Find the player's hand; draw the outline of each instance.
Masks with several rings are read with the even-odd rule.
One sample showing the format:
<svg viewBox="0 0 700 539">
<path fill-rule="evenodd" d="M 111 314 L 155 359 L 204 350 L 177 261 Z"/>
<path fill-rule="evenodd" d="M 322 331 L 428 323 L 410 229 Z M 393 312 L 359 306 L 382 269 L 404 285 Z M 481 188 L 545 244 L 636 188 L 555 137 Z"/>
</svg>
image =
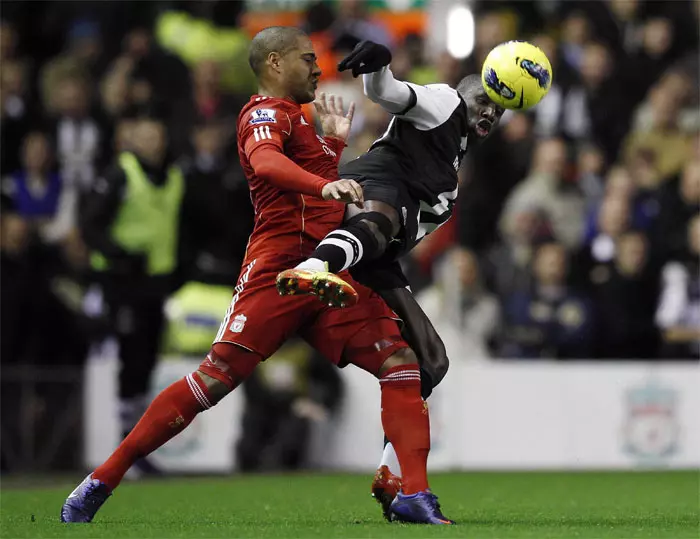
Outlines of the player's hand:
<svg viewBox="0 0 700 539">
<path fill-rule="evenodd" d="M 324 136 L 331 136 L 346 140 L 349 134 L 355 109 L 355 103 L 351 102 L 347 112 L 348 113 L 344 113 L 342 97 L 331 94 L 327 95 L 322 92 L 314 102 L 315 107 L 319 118 Z"/>
<path fill-rule="evenodd" d="M 355 78 L 361 74 L 369 73 L 377 71 L 391 63 L 392 57 L 390 50 L 386 46 L 365 40 L 357 44 L 352 52 L 338 64 L 338 71 L 352 70 L 352 74 Z"/>
<path fill-rule="evenodd" d="M 350 179 L 342 179 L 326 184 L 322 190 L 322 196 L 324 200 L 334 200 L 342 202 L 346 204 L 356 204 L 360 209 L 364 207 L 363 191 L 361 185 L 355 181 Z"/>
</svg>

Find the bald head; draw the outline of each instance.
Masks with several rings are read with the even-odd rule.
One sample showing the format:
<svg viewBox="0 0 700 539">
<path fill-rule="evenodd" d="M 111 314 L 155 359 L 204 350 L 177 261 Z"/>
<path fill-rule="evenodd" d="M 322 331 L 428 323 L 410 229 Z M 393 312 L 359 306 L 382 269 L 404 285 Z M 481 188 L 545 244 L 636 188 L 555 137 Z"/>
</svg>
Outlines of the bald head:
<svg viewBox="0 0 700 539">
<path fill-rule="evenodd" d="M 504 112 L 504 108 L 496 104 L 489 98 L 483 86 L 480 74 L 470 74 L 462 79 L 457 86 L 456 90 L 464 100 L 467 106 L 467 116 L 469 129 L 478 139 L 485 139 L 497 125 Z"/>
<path fill-rule="evenodd" d="M 299 37 L 306 37 L 306 34 L 298 28 L 294 27 L 273 26 L 264 29 L 257 33 L 252 40 L 249 49 L 249 63 L 256 76 L 260 78 L 264 64 L 270 53 L 275 52 L 282 56 L 289 51 L 297 47 Z"/>
<path fill-rule="evenodd" d="M 482 85 L 481 76 L 478 74 L 470 74 L 463 78 L 459 83 L 456 89 L 461 95 L 465 96 L 475 90 L 481 89 Z"/>
</svg>

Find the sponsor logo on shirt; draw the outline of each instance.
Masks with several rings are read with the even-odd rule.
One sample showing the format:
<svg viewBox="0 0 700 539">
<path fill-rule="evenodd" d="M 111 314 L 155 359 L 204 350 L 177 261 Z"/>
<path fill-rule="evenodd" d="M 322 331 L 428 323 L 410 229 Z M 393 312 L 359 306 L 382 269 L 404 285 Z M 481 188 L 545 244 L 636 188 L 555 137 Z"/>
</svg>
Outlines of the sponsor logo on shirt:
<svg viewBox="0 0 700 539">
<path fill-rule="evenodd" d="M 251 117 L 248 124 L 254 125 L 264 123 L 276 123 L 275 114 L 276 116 L 276 110 L 272 109 L 257 109 L 252 112 Z"/>
</svg>

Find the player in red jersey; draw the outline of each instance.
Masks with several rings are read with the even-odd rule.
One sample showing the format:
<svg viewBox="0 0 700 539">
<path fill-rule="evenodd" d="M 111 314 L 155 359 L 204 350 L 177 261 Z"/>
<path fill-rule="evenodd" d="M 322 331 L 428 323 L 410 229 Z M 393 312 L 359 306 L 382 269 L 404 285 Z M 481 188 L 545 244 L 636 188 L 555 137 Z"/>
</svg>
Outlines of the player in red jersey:
<svg viewBox="0 0 700 539">
<path fill-rule="evenodd" d="M 186 428 L 197 414 L 209 408 L 234 389 L 291 335 L 299 334 L 337 365 L 355 364 L 379 378 L 381 391 L 381 419 L 385 431 L 394 443 L 403 474 L 402 491 L 391 505 L 394 520 L 431 524 L 453 524 L 441 514 L 437 499 L 428 487 L 426 466 L 430 442 L 428 410 L 420 394 L 420 377 L 417 358 L 401 336 L 395 315 L 378 295 L 341 272 L 332 295 L 343 304 L 344 286 L 354 287 L 358 297 L 344 309 L 332 309 L 309 296 L 278 296 L 275 281 L 279 271 L 308 257 L 319 241 L 342 222 L 346 203 L 362 204 L 361 189 L 354 181 L 338 180 L 337 162 L 352 120 L 352 107 L 346 116 L 332 98 L 318 105 L 322 123 L 340 138 L 320 137 L 302 115 L 300 104 L 312 102 L 320 73 L 310 39 L 297 28 L 273 27 L 261 31 L 251 42 L 250 63 L 259 81 L 259 91 L 240 112 L 238 128 L 239 155 L 248 179 L 255 212 L 255 222 L 240 278 L 229 308 L 210 351 L 198 370 L 165 389 L 156 397 L 135 428 L 103 465 L 86 477 L 67 499 L 60 514 L 63 522 L 90 522 L 136 460 L 149 454 Z"/>
</svg>

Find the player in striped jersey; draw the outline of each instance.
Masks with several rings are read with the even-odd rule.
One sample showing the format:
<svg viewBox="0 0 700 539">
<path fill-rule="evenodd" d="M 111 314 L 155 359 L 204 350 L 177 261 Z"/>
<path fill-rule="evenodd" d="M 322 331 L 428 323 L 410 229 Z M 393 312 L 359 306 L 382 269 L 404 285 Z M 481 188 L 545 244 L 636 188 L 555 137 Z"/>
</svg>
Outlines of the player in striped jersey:
<svg viewBox="0 0 700 539">
<path fill-rule="evenodd" d="M 360 43 L 338 66 L 339 70 L 351 69 L 354 77 L 363 74 L 365 94 L 393 115 L 387 130 L 364 155 L 340 167 L 340 178 L 356 180 L 363 188 L 363 206 L 347 206 L 343 225 L 326 236 L 306 261 L 279 274 L 277 282 L 280 294 L 295 293 L 321 294 L 327 281 L 333 279 L 335 273 L 351 268 L 353 278 L 378 292 L 386 302 L 405 321 L 404 336 L 421 361 L 422 392 L 425 399 L 447 373 L 448 361 L 443 343 L 411 294 L 397 259 L 449 219 L 458 193 L 458 171 L 468 147 L 485 139 L 499 123 L 504 109 L 490 100 L 483 87 L 479 75 L 466 76 L 455 89 L 445 84 L 418 85 L 396 80 L 390 70 L 391 52 L 382 45 L 367 41 Z M 373 486 L 373 493 L 382 504 L 386 514 L 400 482 L 383 465 L 395 461 L 392 444 L 386 444 L 383 460 Z"/>
</svg>

